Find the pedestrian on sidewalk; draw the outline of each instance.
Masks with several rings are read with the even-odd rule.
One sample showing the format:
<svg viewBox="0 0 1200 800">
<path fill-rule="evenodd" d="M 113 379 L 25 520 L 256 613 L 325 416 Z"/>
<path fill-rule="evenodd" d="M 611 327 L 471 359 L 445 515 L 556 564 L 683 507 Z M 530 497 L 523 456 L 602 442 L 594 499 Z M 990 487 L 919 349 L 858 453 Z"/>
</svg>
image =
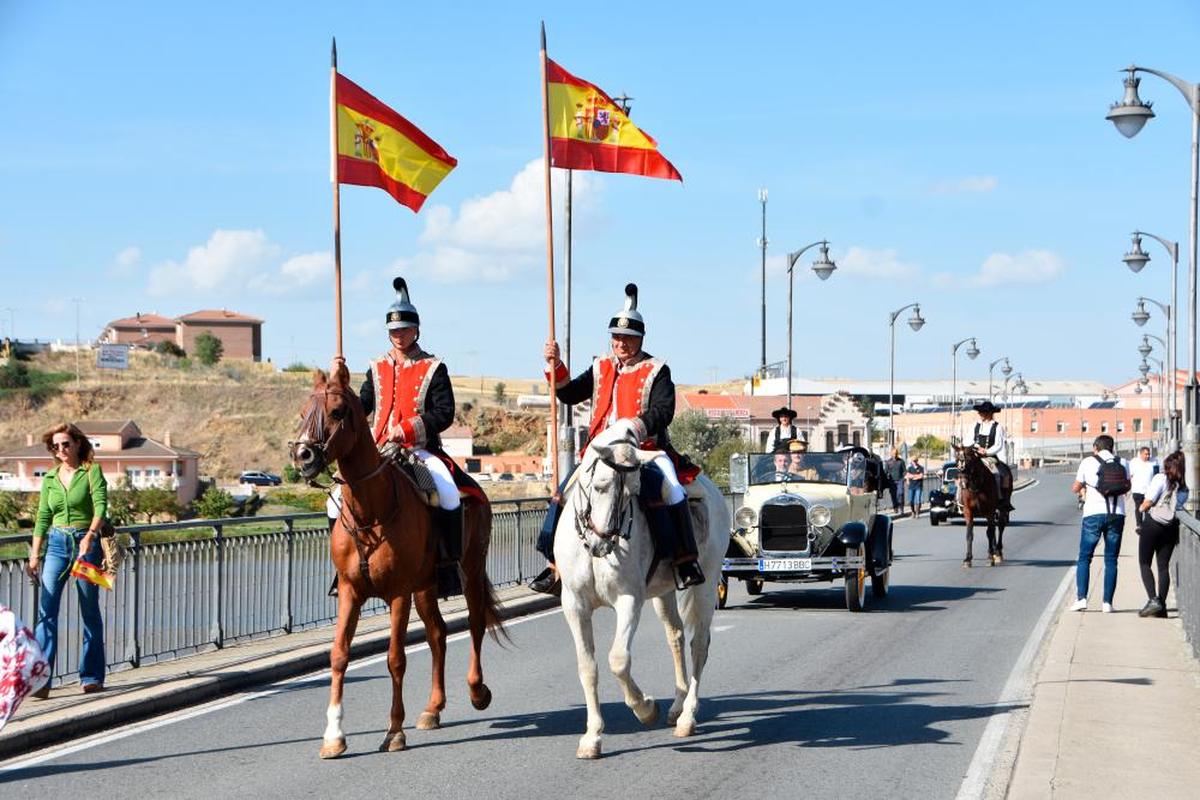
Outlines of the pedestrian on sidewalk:
<svg viewBox="0 0 1200 800">
<path fill-rule="evenodd" d="M 1130 464 L 1131 493 L 1135 507 L 1135 522 L 1137 526 L 1141 525 L 1144 515 L 1141 507 L 1153 477 L 1159 473 L 1159 464 L 1157 459 L 1152 458 L 1150 448 L 1145 446 L 1139 449 L 1138 457 L 1132 460 Z"/>
<path fill-rule="evenodd" d="M 1164 460 L 1163 471 L 1152 478 L 1139 508 L 1142 516 L 1137 529 L 1139 540 L 1138 557 L 1142 580 L 1148 596 L 1147 604 L 1139 612 L 1140 617 L 1166 617 L 1166 598 L 1170 586 L 1169 565 L 1173 551 L 1179 540 L 1179 522 L 1175 513 L 1186 502 L 1188 491 L 1184 474 L 1185 457 L 1181 451 L 1175 451 Z M 1158 581 L 1157 590 L 1151 566 L 1152 560 L 1157 562 Z"/>
<path fill-rule="evenodd" d="M 884 475 L 885 485 L 890 494 L 893 512 L 902 512 L 904 507 L 902 495 L 902 490 L 905 472 L 905 464 L 899 456 L 898 449 L 892 448 L 890 458 L 884 461 Z"/>
<path fill-rule="evenodd" d="M 1125 520 L 1125 496 L 1130 488 L 1128 463 L 1114 454 L 1114 439 L 1108 435 L 1101 435 L 1093 441 L 1093 455 L 1084 458 L 1079 465 L 1072 488 L 1072 492 L 1086 491 L 1082 513 L 1080 546 L 1076 570 L 1077 600 L 1071 607 L 1072 611 L 1086 611 L 1091 559 L 1101 538 L 1105 541 L 1104 560 L 1105 564 L 1102 609 L 1103 613 L 1111 613 L 1117 578 L 1118 559 Z"/>
<path fill-rule="evenodd" d="M 922 501 L 923 483 L 925 476 L 924 468 L 920 463 L 919 456 L 914 454 L 906 469 L 907 491 L 908 502 L 911 514 L 914 519 L 918 517 Z"/>
<path fill-rule="evenodd" d="M 107 482 L 98 464 L 93 463 L 93 448 L 87 436 L 74 424 L 62 423 L 44 434 L 43 443 L 57 462 L 43 477 L 27 572 L 32 579 L 40 581 L 39 609 L 35 636 L 52 673 L 58 641 L 58 615 L 63 592 L 77 558 L 99 567 L 103 559 L 99 530 L 107 510 Z M 106 665 L 103 626 L 99 604 L 99 586 L 81 578 L 75 578 L 83 624 L 83 636 L 79 670 L 83 693 L 91 693 L 103 689 Z M 32 695 L 43 700 L 49 693 L 49 682 Z M 49 539 L 43 565 L 40 550 L 48 529 Z"/>
</svg>

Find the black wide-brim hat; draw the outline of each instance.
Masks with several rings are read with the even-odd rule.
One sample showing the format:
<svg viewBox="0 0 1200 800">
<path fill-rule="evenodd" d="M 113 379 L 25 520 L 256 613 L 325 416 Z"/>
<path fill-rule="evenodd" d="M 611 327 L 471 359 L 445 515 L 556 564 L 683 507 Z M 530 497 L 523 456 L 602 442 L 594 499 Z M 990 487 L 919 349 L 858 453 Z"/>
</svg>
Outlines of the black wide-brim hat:
<svg viewBox="0 0 1200 800">
<path fill-rule="evenodd" d="M 797 415 L 795 411 L 785 406 L 776 410 L 771 413 L 772 417 L 779 421 L 781 417 L 786 416 L 792 420 L 796 419 Z"/>
<path fill-rule="evenodd" d="M 1001 408 L 995 405 L 989 400 L 976 404 L 973 408 L 974 411 L 982 413 L 990 413 L 994 414 L 1001 410 Z"/>
</svg>

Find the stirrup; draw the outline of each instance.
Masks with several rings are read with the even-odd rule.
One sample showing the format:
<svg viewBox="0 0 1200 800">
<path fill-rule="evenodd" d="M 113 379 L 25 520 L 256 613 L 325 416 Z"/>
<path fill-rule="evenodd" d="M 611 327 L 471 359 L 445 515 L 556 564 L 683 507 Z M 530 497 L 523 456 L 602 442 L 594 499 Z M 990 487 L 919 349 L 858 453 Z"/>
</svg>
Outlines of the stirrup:
<svg viewBox="0 0 1200 800">
<path fill-rule="evenodd" d="M 677 590 L 683 590 L 696 585 L 704 583 L 706 579 L 697 561 L 691 560 L 675 565 L 674 570 L 675 585 Z"/>
<path fill-rule="evenodd" d="M 547 567 L 528 584 L 528 588 L 535 592 L 557 596 L 561 595 L 561 581 L 553 568 Z"/>
</svg>

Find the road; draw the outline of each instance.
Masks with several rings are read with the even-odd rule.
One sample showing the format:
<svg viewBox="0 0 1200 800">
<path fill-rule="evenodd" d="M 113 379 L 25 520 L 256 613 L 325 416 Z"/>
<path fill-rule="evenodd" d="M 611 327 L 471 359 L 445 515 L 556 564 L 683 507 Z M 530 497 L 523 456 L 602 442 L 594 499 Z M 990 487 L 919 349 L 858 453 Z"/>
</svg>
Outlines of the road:
<svg viewBox="0 0 1200 800">
<path fill-rule="evenodd" d="M 528 798 L 817 797 L 955 797 L 991 718 L 1007 707 L 998 700 L 1037 622 L 1072 564 L 1078 541 L 1078 516 L 1064 476 L 1048 476 L 1016 497 L 1017 513 L 1006 538 L 1006 564 L 993 568 L 981 565 L 987 539 L 976 535 L 976 568 L 962 569 L 963 526 L 931 527 L 926 519 L 898 522 L 891 596 L 855 616 L 845 611 L 841 586 L 774 590 L 754 599 L 732 584 L 729 609 L 718 611 L 697 736 L 676 741 L 667 727 L 643 729 L 625 707 L 611 674 L 600 675 L 606 728 L 603 760 L 579 763 L 573 755 L 585 718 L 568 629 L 557 610 L 514 622 L 510 648 L 486 647 L 485 668 L 496 700 L 484 713 L 471 710 L 465 695 L 466 646 L 460 638 L 450 646 L 451 695 L 441 731 L 408 731 L 408 751 L 390 754 L 375 752 L 386 728 L 389 687 L 383 660 L 371 659 L 348 676 L 345 726 L 351 752 L 336 762 L 317 760 L 327 698 L 326 676 L 310 676 L 235 697 L 10 763 L 0 777 L 6 795 L 29 797 L 65 796 L 84 784 L 97 796 L 194 797 L 362 797 L 367 796 Z M 661 627 L 648 606 L 633 649 L 633 671 L 643 688 L 661 700 L 672 693 L 670 663 Z M 406 699 L 410 724 L 423 706 L 429 680 L 427 652 L 410 654 Z M 598 649 L 606 650 L 612 631 L 611 611 L 598 615 Z"/>
</svg>

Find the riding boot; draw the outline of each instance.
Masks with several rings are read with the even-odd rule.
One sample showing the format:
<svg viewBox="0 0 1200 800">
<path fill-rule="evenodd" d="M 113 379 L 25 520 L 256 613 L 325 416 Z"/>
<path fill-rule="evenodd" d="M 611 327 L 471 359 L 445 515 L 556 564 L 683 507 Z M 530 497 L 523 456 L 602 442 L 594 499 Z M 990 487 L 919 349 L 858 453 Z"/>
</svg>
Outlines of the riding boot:
<svg viewBox="0 0 1200 800">
<path fill-rule="evenodd" d="M 998 510 L 1006 513 L 1014 510 L 1009 500 L 1011 493 L 1011 487 L 1006 487 L 1006 480 L 1002 473 L 997 472 L 995 478 L 997 490 L 998 504 Z"/>
<path fill-rule="evenodd" d="M 705 582 L 705 577 L 698 563 L 698 548 L 696 543 L 692 518 L 686 499 L 667 507 L 675 530 L 675 581 L 677 589 L 681 590 Z"/>
<path fill-rule="evenodd" d="M 547 509 L 547 513 L 540 531 L 536 549 L 543 554 L 547 559 L 549 566 L 536 576 L 527 586 L 531 590 L 540 593 L 557 595 L 561 594 L 561 584 L 557 571 L 554 567 L 553 550 L 555 531 L 562 513 L 561 503 L 552 500 Z"/>
<path fill-rule="evenodd" d="M 454 510 L 434 509 L 434 521 L 437 540 L 437 551 L 438 555 L 437 572 L 438 595 L 443 598 L 463 593 L 458 561 L 462 558 L 463 518 L 463 509 L 461 504 Z"/>
<path fill-rule="evenodd" d="M 332 582 L 327 592 L 327 596 L 336 598 L 338 595 L 338 576 L 336 570 L 335 570 Z M 338 520 L 338 517 L 332 516 L 327 516 L 331 537 L 335 525 Z"/>
</svg>

